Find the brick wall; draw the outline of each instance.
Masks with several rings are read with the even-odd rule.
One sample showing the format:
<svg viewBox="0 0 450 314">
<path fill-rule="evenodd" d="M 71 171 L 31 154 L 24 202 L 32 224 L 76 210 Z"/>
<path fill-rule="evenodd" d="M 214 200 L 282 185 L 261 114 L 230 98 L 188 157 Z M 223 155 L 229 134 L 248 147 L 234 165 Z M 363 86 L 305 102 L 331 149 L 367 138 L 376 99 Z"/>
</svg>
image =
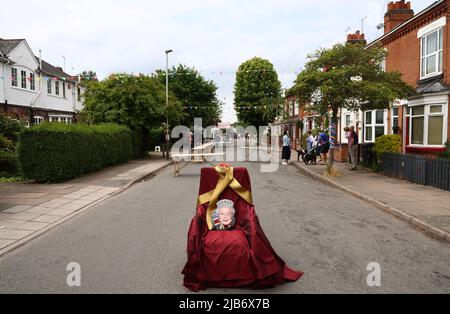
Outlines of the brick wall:
<svg viewBox="0 0 450 314">
<path fill-rule="evenodd" d="M 403 74 L 403 79 L 412 86 L 417 86 L 417 81 L 420 80 L 420 41 L 417 37 L 418 30 L 428 24 L 444 16 L 449 16 L 448 8 L 450 3 L 450 0 L 448 0 L 443 3 L 426 14 L 416 21 L 407 25 L 390 36 L 383 40 L 383 45 L 387 48 L 388 54 L 386 62 L 387 71 L 396 71 Z M 449 26 L 448 22 L 445 28 L 444 43 L 445 50 L 444 60 L 445 82 L 450 83 L 450 68 L 448 52 L 450 48 L 449 35 Z"/>
</svg>

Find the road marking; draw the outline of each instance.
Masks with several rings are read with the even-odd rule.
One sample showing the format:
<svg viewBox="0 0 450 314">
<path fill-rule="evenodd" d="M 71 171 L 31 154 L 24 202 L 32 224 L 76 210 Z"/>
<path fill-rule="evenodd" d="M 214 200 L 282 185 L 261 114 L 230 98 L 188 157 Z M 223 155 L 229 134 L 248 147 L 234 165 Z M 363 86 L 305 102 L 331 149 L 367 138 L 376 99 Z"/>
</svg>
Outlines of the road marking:
<svg viewBox="0 0 450 314">
<path fill-rule="evenodd" d="M 0 226 L 0 230 L 6 228 L 4 226 Z"/>
</svg>

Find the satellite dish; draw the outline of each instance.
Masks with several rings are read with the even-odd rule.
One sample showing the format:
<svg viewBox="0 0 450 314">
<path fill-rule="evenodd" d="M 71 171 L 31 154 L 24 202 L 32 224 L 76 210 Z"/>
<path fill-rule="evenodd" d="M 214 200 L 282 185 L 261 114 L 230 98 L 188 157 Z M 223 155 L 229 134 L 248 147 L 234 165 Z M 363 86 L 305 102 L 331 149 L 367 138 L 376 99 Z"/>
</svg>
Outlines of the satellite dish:
<svg viewBox="0 0 450 314">
<path fill-rule="evenodd" d="M 384 24 L 382 23 L 381 23 L 377 25 L 377 29 L 379 30 L 384 28 Z"/>
</svg>

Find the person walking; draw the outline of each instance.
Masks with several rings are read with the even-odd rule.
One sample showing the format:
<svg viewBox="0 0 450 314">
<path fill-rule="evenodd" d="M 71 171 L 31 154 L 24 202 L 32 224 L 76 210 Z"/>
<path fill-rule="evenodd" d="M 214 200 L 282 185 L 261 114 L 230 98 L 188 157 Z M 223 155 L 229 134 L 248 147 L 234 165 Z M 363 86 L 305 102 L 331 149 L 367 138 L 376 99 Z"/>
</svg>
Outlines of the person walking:
<svg viewBox="0 0 450 314">
<path fill-rule="evenodd" d="M 288 131 L 285 131 L 284 133 L 283 140 L 282 159 L 283 160 L 282 164 L 284 165 L 288 165 L 291 158 L 291 142 Z"/>
<path fill-rule="evenodd" d="M 358 135 L 355 131 L 355 129 L 352 125 L 350 128 L 348 143 L 351 160 L 352 167 L 351 170 L 353 171 L 357 170 L 358 165 L 357 154 L 358 156 L 358 151 L 359 139 Z"/>
</svg>

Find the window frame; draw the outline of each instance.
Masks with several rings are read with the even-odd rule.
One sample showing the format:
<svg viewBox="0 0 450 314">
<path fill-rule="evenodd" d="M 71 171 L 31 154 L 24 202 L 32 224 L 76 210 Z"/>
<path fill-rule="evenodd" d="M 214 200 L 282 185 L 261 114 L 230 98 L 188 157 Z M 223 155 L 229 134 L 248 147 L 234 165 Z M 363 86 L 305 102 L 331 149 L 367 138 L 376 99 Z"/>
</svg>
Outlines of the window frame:
<svg viewBox="0 0 450 314">
<path fill-rule="evenodd" d="M 437 29 L 436 29 L 425 34 L 420 38 L 420 78 L 424 79 L 432 77 L 439 75 L 443 73 L 443 48 L 444 28 L 442 27 Z M 429 37 L 436 33 L 437 35 L 437 50 L 432 53 L 427 53 L 428 41 Z M 428 59 L 436 55 L 435 67 L 436 65 L 436 71 L 431 73 L 427 73 L 428 63 Z"/>
<path fill-rule="evenodd" d="M 33 119 L 33 125 L 38 125 L 44 123 L 45 120 L 44 117 L 40 116 L 34 116 Z"/>
<path fill-rule="evenodd" d="M 57 80 L 55 80 L 55 94 L 56 96 L 60 96 L 60 94 L 59 81 Z"/>
<path fill-rule="evenodd" d="M 11 86 L 19 88 L 18 87 L 18 72 L 17 68 L 13 67 L 11 69 Z"/>
<path fill-rule="evenodd" d="M 57 123 L 72 124 L 73 122 L 73 117 L 67 116 L 49 116 L 49 121 L 52 123 Z"/>
<path fill-rule="evenodd" d="M 419 148 L 429 147 L 432 148 L 441 148 L 445 147 L 445 143 L 447 140 L 447 132 L 446 127 L 448 123 L 448 103 L 432 103 L 409 106 L 411 108 L 423 106 L 424 108 L 424 115 L 418 115 L 414 116 L 412 111 L 409 117 L 410 121 L 409 120 L 410 128 L 409 133 L 410 141 L 411 143 L 407 146 L 414 148 L 414 147 Z M 442 145 L 437 145 L 433 144 L 433 145 L 428 144 L 429 140 L 429 117 L 435 117 L 438 116 L 443 116 L 442 137 Z M 412 144 L 412 133 L 413 129 L 412 124 L 412 118 L 422 116 L 423 116 L 424 120 L 423 135 L 423 144 Z M 431 113 L 430 108 L 436 106 L 442 106 L 442 111 L 438 113 Z"/>
<path fill-rule="evenodd" d="M 47 81 L 47 93 L 48 95 L 52 95 L 52 82 L 51 78 L 48 78 Z"/>
<path fill-rule="evenodd" d="M 37 90 L 36 89 L 35 78 L 35 74 L 31 72 L 30 73 L 30 89 L 33 91 Z"/>
<path fill-rule="evenodd" d="M 27 72 L 25 70 L 21 70 L 21 86 L 19 86 L 23 89 L 27 89 Z"/>
<path fill-rule="evenodd" d="M 394 134 L 393 129 L 396 126 L 400 126 L 399 122 L 400 117 L 399 113 L 400 111 L 400 107 L 396 106 L 393 106 L 391 109 L 391 128 L 390 132 L 391 130 L 392 134 Z M 393 123 L 395 122 L 395 119 L 397 119 L 397 124 Z M 397 110 L 397 114 L 395 114 L 395 110 Z"/>
<path fill-rule="evenodd" d="M 383 132 L 384 135 L 388 134 L 387 131 L 387 110 L 381 109 L 374 109 L 376 110 L 372 110 L 366 111 L 364 113 L 364 143 L 374 143 L 376 139 L 376 132 L 377 128 L 383 127 L 384 131 Z M 382 110 L 383 114 L 383 123 L 377 123 L 377 112 Z M 367 122 L 367 114 L 370 113 L 371 115 L 371 122 L 369 125 Z M 369 140 L 367 129 L 371 127 L 371 137 Z"/>
</svg>

